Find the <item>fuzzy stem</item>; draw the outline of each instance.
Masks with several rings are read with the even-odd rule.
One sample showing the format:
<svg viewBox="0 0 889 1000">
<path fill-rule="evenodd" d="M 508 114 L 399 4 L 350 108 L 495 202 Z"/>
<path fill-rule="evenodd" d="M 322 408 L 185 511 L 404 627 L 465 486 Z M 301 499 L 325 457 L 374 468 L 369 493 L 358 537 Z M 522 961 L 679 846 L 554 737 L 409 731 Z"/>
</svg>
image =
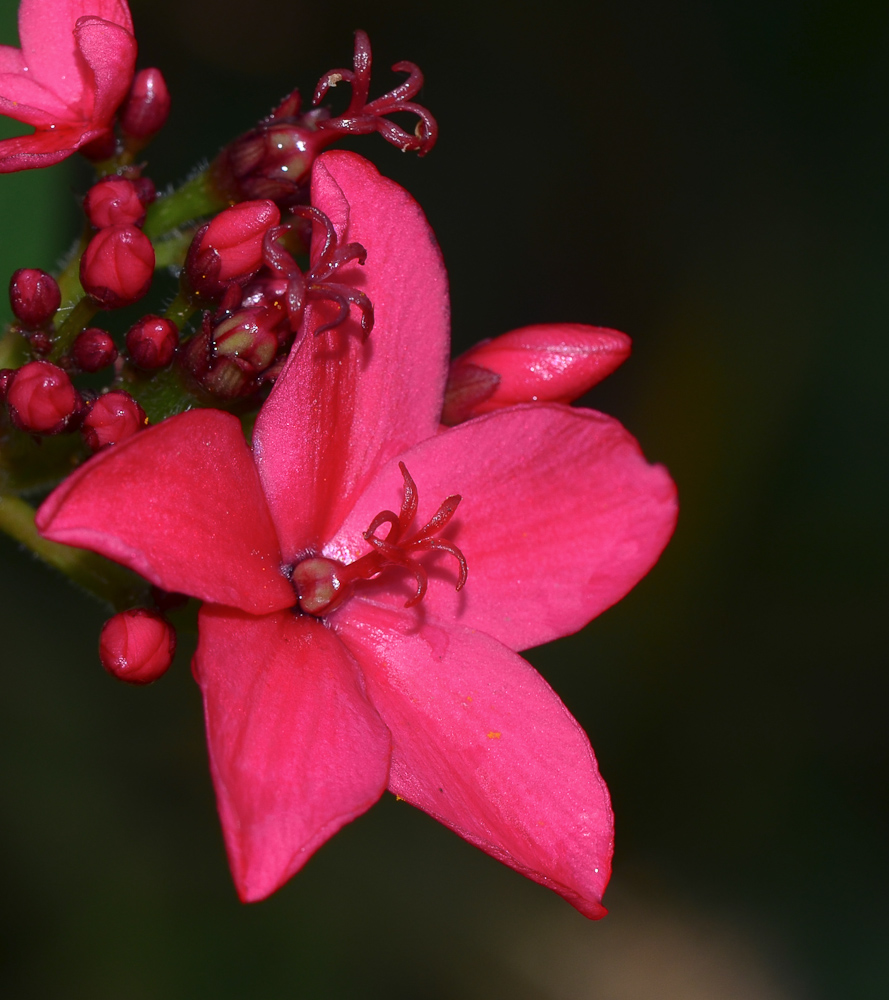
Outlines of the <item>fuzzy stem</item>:
<svg viewBox="0 0 889 1000">
<path fill-rule="evenodd" d="M 59 570 L 74 582 L 117 610 L 123 609 L 146 603 L 150 597 L 150 586 L 145 580 L 128 570 L 92 552 L 48 541 L 38 534 L 34 521 L 34 509 L 21 498 L 0 494 L 0 529 L 24 546 L 43 561 Z"/>
<path fill-rule="evenodd" d="M 143 230 L 147 236 L 153 240 L 174 229 L 196 218 L 218 212 L 227 207 L 229 202 L 218 193 L 212 185 L 208 169 L 204 170 L 187 181 L 178 189 L 160 198 L 149 208 Z"/>
</svg>

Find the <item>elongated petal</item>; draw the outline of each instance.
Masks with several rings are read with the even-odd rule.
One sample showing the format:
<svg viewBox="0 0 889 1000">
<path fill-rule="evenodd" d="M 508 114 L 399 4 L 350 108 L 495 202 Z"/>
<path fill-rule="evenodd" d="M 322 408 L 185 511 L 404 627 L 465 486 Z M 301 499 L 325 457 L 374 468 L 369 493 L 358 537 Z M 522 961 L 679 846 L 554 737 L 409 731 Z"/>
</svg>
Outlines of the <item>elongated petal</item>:
<svg viewBox="0 0 889 1000">
<path fill-rule="evenodd" d="M 84 17 L 78 23 L 75 30 L 76 43 L 92 77 L 92 106 L 88 110 L 90 119 L 93 123 L 107 125 L 128 93 L 133 78 L 137 48 L 133 35 L 124 28 L 106 21 L 91 17 Z"/>
<path fill-rule="evenodd" d="M 343 644 L 318 620 L 285 612 L 257 618 L 217 606 L 204 606 L 199 617 L 200 639 L 193 667 L 204 696 L 210 762 L 231 866 L 240 897 L 245 901 L 261 900 L 287 881 L 329 837 L 376 802 L 386 787 L 390 753 L 389 732 L 366 697 L 358 668 Z"/>
<path fill-rule="evenodd" d="M 672 533 L 676 517 L 675 487 L 664 468 L 648 464 L 634 439 L 617 421 L 593 411 L 552 404 L 515 407 L 469 421 L 421 444 L 400 457 L 416 482 L 421 503 L 415 524 L 422 525 L 447 495 L 460 494 L 463 502 L 442 536 L 459 545 L 468 562 L 468 582 L 458 594 L 454 589 L 456 564 L 445 555 L 423 565 L 436 565 L 423 603 L 427 613 L 442 621 L 453 620 L 488 633 L 515 650 L 525 649 L 573 632 L 624 596 L 653 566 Z M 402 478 L 394 461 L 378 475 L 325 553 L 349 562 L 368 549 L 360 535 L 381 509 L 398 509 Z M 390 599 L 404 603 L 404 589 L 391 592 Z"/>
<path fill-rule="evenodd" d="M 75 104 L 80 100 L 84 87 L 81 65 L 78 58 L 74 35 L 76 22 L 82 17 L 100 18 L 124 29 L 132 36 L 133 30 L 132 20 L 126 3 L 121 0 L 22 0 L 19 10 L 19 32 L 23 54 L 29 72 L 37 81 L 46 85 L 69 104 Z"/>
<path fill-rule="evenodd" d="M 31 134 L 0 141 L 0 173 L 50 166 L 64 159 L 81 146 L 103 134 L 107 130 L 81 126 L 50 130 L 39 130 Z"/>
<path fill-rule="evenodd" d="M 37 526 L 45 538 L 95 551 L 132 568 L 160 587 L 261 614 L 293 605 L 293 590 L 280 572 L 280 553 L 261 487 L 238 419 L 216 410 L 195 410 L 169 419 L 94 457 L 56 489 L 38 511 Z"/>
<path fill-rule="evenodd" d="M 389 788 L 511 867 L 559 893 L 589 918 L 604 916 L 601 898 L 609 877 L 613 838 L 609 797 L 587 737 L 546 682 L 527 662 L 488 636 L 457 626 L 428 622 L 418 628 L 408 615 L 374 606 L 356 598 L 334 617 L 335 628 L 363 668 L 371 700 L 391 731 L 393 743 Z"/>
<path fill-rule="evenodd" d="M 352 153 L 326 153 L 314 164 L 312 202 L 332 219 L 342 241 L 361 243 L 367 250 L 367 265 L 349 264 L 336 279 L 361 285 L 374 304 L 375 325 L 367 341 L 363 343 L 354 321 L 316 338 L 311 334 L 322 319 L 311 309 L 304 325 L 307 332 L 257 420 L 254 440 L 257 462 L 285 555 L 318 546 L 338 525 L 381 463 L 437 431 L 447 362 L 449 317 L 446 277 L 440 253 L 421 209 L 401 187 L 380 175 L 372 165 Z"/>
</svg>

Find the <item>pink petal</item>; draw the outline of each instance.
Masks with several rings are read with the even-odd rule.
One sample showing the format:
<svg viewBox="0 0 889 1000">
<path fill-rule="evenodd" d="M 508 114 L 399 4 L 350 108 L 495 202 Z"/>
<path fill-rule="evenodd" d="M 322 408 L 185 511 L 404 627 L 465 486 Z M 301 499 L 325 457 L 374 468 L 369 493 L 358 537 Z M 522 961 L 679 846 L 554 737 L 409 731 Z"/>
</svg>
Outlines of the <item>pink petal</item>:
<svg viewBox="0 0 889 1000">
<path fill-rule="evenodd" d="M 78 21 L 75 31 L 75 38 L 80 52 L 91 73 L 94 101 L 90 110 L 90 118 L 94 123 L 108 125 L 117 109 L 126 97 L 133 79 L 137 47 L 133 35 L 125 29 L 107 21 L 85 17 Z"/>
<path fill-rule="evenodd" d="M 37 527 L 45 537 L 70 545 L 87 548 L 127 565 L 160 587 L 263 614 L 293 605 L 293 590 L 280 572 L 281 560 L 273 528 L 253 462 L 237 417 L 207 408 L 175 416 L 95 456 L 56 488 L 37 513 Z"/>
<path fill-rule="evenodd" d="M 410 616 L 354 599 L 332 618 L 336 630 L 362 667 L 372 702 L 391 731 L 393 744 L 389 789 L 453 829 L 459 835 L 530 878 L 553 889 L 588 917 L 604 916 L 601 898 L 609 877 L 613 838 L 612 816 L 608 793 L 586 735 L 542 677 L 524 660 L 488 636 L 457 626 L 429 622 L 417 627 Z"/>
<path fill-rule="evenodd" d="M 386 787 L 390 753 L 389 732 L 367 699 L 356 663 L 338 638 L 318 620 L 285 612 L 257 618 L 216 606 L 204 606 L 199 619 L 200 640 L 194 662 L 195 677 L 203 690 L 211 767 L 232 871 L 242 900 L 261 900 L 287 881 L 329 837 L 376 802 Z"/>
<path fill-rule="evenodd" d="M 0 141 L 0 173 L 50 166 L 63 160 L 83 145 L 104 133 L 106 129 L 95 129 L 81 126 L 66 128 L 59 128 L 52 130 L 40 130 L 28 135 Z"/>
<path fill-rule="evenodd" d="M 360 242 L 367 250 L 366 266 L 350 265 L 337 280 L 361 284 L 374 304 L 376 323 L 366 343 L 362 343 L 356 322 L 314 338 L 311 333 L 321 320 L 313 309 L 303 327 L 308 331 L 260 414 L 253 439 L 257 462 L 285 555 L 318 547 L 339 524 L 380 464 L 437 431 L 448 353 L 448 305 L 446 276 L 438 247 L 421 209 L 405 191 L 356 154 L 332 151 L 317 159 L 313 172 L 312 203 L 331 217 L 343 240 Z"/>
<path fill-rule="evenodd" d="M 0 114 L 34 126 L 45 126 L 69 123 L 82 124 L 79 117 L 69 106 L 50 90 L 31 78 L 27 74 L 1 71 L 0 79 Z"/>
<path fill-rule="evenodd" d="M 424 524 L 446 496 L 463 495 L 457 514 L 441 535 L 458 545 L 468 561 L 468 582 L 461 592 L 455 592 L 456 564 L 450 556 L 424 557 L 424 565 L 435 566 L 421 609 L 441 622 L 453 620 L 488 633 L 513 649 L 524 649 L 574 632 L 625 595 L 653 566 L 673 531 L 677 512 L 675 488 L 664 467 L 648 465 L 634 438 L 616 421 L 595 411 L 543 404 L 515 407 L 469 421 L 419 445 L 399 457 L 416 481 L 420 502 L 416 526 Z M 360 535 L 380 509 L 399 510 L 403 480 L 394 460 L 378 474 L 324 554 L 350 562 L 369 548 Z M 379 597 L 403 603 L 410 590 L 392 588 L 392 572 L 382 578 Z"/>
<path fill-rule="evenodd" d="M 126 3 L 119 0 L 22 0 L 19 10 L 19 32 L 23 54 L 29 73 L 39 82 L 46 85 L 70 105 L 78 104 L 84 89 L 84 81 L 75 45 L 74 32 L 77 19 L 86 16 L 100 18 L 133 33 L 132 20 Z"/>
</svg>

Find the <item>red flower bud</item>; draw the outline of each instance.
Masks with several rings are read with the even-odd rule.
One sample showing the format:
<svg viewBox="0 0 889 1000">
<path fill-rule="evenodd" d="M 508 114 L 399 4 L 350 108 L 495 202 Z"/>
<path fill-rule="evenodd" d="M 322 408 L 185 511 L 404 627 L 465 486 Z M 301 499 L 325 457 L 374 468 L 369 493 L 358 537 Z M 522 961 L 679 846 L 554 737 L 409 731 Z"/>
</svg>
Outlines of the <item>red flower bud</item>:
<svg viewBox="0 0 889 1000">
<path fill-rule="evenodd" d="M 122 110 L 119 119 L 121 130 L 126 136 L 147 141 L 163 127 L 169 114 L 171 103 L 169 91 L 161 71 L 157 67 L 140 70 L 135 76 L 130 91 Z"/>
<path fill-rule="evenodd" d="M 104 309 L 115 309 L 134 303 L 145 295 L 150 286 L 155 264 L 155 252 L 150 240 L 137 227 L 130 225 L 116 225 L 100 230 L 93 237 L 83 254 L 80 267 L 80 277 L 84 290 Z"/>
<path fill-rule="evenodd" d="M 249 374 L 257 374 L 268 368 L 274 360 L 279 346 L 275 328 L 286 319 L 281 311 L 272 307 L 260 307 L 239 311 L 216 327 L 213 332 L 214 352 L 216 357 L 235 361 L 242 370 Z"/>
<path fill-rule="evenodd" d="M 578 398 L 616 369 L 630 355 L 631 339 L 618 331 L 577 324 L 550 324 L 523 328 L 478 344 L 452 362 L 445 395 L 443 423 L 453 425 L 475 416 L 519 403 L 534 402 L 569 402 Z"/>
<path fill-rule="evenodd" d="M 30 433 L 53 434 L 63 431 L 80 408 L 80 398 L 67 374 L 54 364 L 41 360 L 28 363 L 18 370 L 7 391 L 7 401 L 12 419 L 17 427 Z"/>
<path fill-rule="evenodd" d="M 156 188 L 154 183 L 149 177 L 138 177 L 131 180 L 137 191 L 138 196 L 142 204 L 146 207 L 151 204 L 156 200 Z"/>
<path fill-rule="evenodd" d="M 120 442 L 130 437 L 146 425 L 147 419 L 144 410 L 128 393 L 120 390 L 113 390 L 97 398 L 84 418 L 81 430 L 88 446 L 94 451 Z"/>
<path fill-rule="evenodd" d="M 99 651 L 100 660 L 106 671 L 121 680 L 135 684 L 148 684 L 162 676 L 170 666 L 175 652 L 176 636 L 174 629 L 157 613 L 145 608 L 136 608 L 116 614 L 105 623 L 100 634 Z"/>
<path fill-rule="evenodd" d="M 84 210 L 91 224 L 99 229 L 118 225 L 141 224 L 145 215 L 145 207 L 136 183 L 122 177 L 109 177 L 100 181 L 91 188 L 84 199 Z"/>
<path fill-rule="evenodd" d="M 23 268 L 15 271 L 10 281 L 9 291 L 12 310 L 17 319 L 27 328 L 38 328 L 50 321 L 61 303 L 61 293 L 56 280 L 49 274 L 41 269 Z"/>
<path fill-rule="evenodd" d="M 101 370 L 114 362 L 118 353 L 113 340 L 107 332 L 99 328 L 91 327 L 81 332 L 76 338 L 71 349 L 71 357 L 75 365 L 82 371 L 91 373 Z"/>
<path fill-rule="evenodd" d="M 205 227 L 198 232 L 190 247 L 185 266 L 186 273 L 192 288 L 200 294 L 215 298 L 232 279 L 250 276 L 263 265 L 263 240 L 268 230 L 280 223 L 280 213 L 275 204 L 268 200 L 243 202 L 221 212 Z"/>
<path fill-rule="evenodd" d="M 179 341 L 179 332 L 177 327 L 172 321 L 149 313 L 127 331 L 126 344 L 131 361 L 138 367 L 147 370 L 163 368 L 171 362 Z"/>
</svg>

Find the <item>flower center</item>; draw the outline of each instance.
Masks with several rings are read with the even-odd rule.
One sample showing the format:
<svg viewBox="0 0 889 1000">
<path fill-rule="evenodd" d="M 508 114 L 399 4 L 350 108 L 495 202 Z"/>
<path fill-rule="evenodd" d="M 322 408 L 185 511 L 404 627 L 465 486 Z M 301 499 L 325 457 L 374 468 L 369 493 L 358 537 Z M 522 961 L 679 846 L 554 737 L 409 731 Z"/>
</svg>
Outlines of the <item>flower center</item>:
<svg viewBox="0 0 889 1000">
<path fill-rule="evenodd" d="M 418 504 L 418 496 L 416 484 L 403 463 L 398 463 L 404 482 L 403 502 L 399 513 L 384 509 L 374 518 L 362 537 L 372 545 L 372 550 L 350 564 L 319 556 L 306 557 L 294 567 L 291 578 L 301 611 L 316 616 L 322 616 L 336 609 L 351 594 L 355 584 L 376 578 L 385 570 L 394 566 L 408 570 L 416 578 L 416 592 L 405 602 L 405 607 L 414 606 L 424 598 L 428 583 L 426 571 L 416 558 L 421 554 L 431 550 L 447 552 L 457 560 L 460 570 L 456 590 L 461 590 L 467 579 L 467 563 L 460 549 L 450 541 L 436 536 L 449 522 L 462 498 L 459 494 L 448 497 L 425 525 L 409 536 L 405 536 L 416 515 Z M 386 524 L 390 525 L 385 537 L 378 536 L 376 532 Z"/>
</svg>

